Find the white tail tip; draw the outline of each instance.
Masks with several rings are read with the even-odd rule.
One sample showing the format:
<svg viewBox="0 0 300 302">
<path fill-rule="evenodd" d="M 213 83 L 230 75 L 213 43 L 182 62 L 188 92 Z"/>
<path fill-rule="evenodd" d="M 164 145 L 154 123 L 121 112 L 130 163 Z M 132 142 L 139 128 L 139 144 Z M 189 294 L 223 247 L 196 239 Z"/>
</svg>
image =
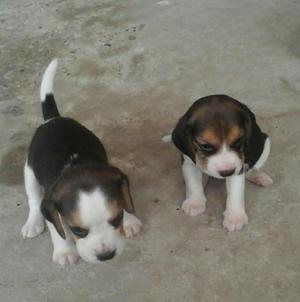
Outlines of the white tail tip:
<svg viewBox="0 0 300 302">
<path fill-rule="evenodd" d="M 162 136 L 162 141 L 166 143 L 168 143 L 172 142 L 172 136 L 171 135 L 167 135 L 163 137 Z"/>
<path fill-rule="evenodd" d="M 46 69 L 43 76 L 41 84 L 40 93 L 40 98 L 42 102 L 45 101 L 47 93 L 48 94 L 53 93 L 53 84 L 56 71 L 58 63 L 58 61 L 56 58 L 52 60 Z"/>
</svg>

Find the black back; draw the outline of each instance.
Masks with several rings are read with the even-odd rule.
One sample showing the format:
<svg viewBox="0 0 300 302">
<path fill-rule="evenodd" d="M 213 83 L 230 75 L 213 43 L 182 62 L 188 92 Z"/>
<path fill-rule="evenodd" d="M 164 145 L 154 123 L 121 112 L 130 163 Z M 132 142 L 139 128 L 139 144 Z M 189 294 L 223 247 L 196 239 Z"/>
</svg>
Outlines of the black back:
<svg viewBox="0 0 300 302">
<path fill-rule="evenodd" d="M 34 135 L 29 147 L 28 160 L 28 164 L 33 170 L 40 184 L 45 187 L 52 185 L 65 168 L 76 165 L 90 163 L 95 163 L 107 165 L 108 163 L 107 155 L 103 145 L 99 139 L 89 130 L 73 119 L 62 117 L 55 117 L 39 127 Z"/>
</svg>

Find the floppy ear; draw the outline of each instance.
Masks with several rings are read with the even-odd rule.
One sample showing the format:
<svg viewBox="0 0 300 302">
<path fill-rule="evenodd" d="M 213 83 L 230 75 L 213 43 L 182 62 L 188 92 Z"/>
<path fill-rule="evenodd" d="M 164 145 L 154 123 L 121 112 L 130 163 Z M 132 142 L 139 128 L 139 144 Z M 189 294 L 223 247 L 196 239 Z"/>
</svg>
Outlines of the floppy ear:
<svg viewBox="0 0 300 302">
<path fill-rule="evenodd" d="M 122 208 L 126 210 L 126 212 L 133 214 L 135 212 L 134 205 L 132 200 L 128 178 L 124 175 L 121 180 L 121 186 L 122 198 L 122 202 L 121 204 Z"/>
<path fill-rule="evenodd" d="M 45 218 L 52 223 L 55 227 L 60 236 L 64 239 L 66 239 L 65 233 L 61 222 L 57 208 L 54 203 L 51 199 L 46 198 L 42 201 L 41 210 L 41 211 Z"/>
<path fill-rule="evenodd" d="M 189 120 L 189 119 L 186 114 L 185 115 L 181 117 L 172 133 L 172 140 L 175 145 L 182 153 L 186 155 L 195 163 L 195 153 L 193 149 L 192 143 L 191 132 L 191 125 L 188 124 Z"/>
<path fill-rule="evenodd" d="M 245 144 L 245 161 L 251 169 L 253 167 L 260 157 L 263 151 L 265 142 L 267 135 L 261 131 L 256 121 L 255 115 L 254 114 L 246 105 L 242 104 L 243 113 L 245 118 L 246 141 Z"/>
</svg>

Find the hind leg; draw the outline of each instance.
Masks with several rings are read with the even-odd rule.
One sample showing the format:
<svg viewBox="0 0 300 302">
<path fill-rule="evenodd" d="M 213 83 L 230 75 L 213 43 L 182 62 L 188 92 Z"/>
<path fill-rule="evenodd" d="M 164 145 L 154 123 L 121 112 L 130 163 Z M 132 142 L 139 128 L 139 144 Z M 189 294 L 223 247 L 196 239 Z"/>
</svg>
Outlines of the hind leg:
<svg viewBox="0 0 300 302">
<path fill-rule="evenodd" d="M 261 170 L 261 169 L 265 163 L 269 156 L 270 152 L 271 145 L 271 141 L 268 137 L 265 142 L 263 151 L 260 157 L 251 170 L 246 173 L 246 176 L 247 180 L 259 186 L 266 187 L 273 185 L 273 181 L 271 177 Z"/>
<path fill-rule="evenodd" d="M 27 221 L 22 228 L 21 232 L 24 238 L 32 238 L 38 235 L 43 232 L 44 228 L 44 219 L 40 209 L 42 199 L 43 199 L 44 192 L 43 188 L 38 182 L 31 167 L 30 167 L 26 161 L 24 169 L 24 173 L 25 189 L 28 199 L 29 209 L 29 213 Z"/>
<path fill-rule="evenodd" d="M 253 169 L 253 170 L 248 171 L 246 175 L 247 180 L 259 186 L 264 187 L 268 187 L 272 185 L 273 183 L 273 181 L 271 177 L 267 174 L 261 170 L 257 170 Z"/>
</svg>

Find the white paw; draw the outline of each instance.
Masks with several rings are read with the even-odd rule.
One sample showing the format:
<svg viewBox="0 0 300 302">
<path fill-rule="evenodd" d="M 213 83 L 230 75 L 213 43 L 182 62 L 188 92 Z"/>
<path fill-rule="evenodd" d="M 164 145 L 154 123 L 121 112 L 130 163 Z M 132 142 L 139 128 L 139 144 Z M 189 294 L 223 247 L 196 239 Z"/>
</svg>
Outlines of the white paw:
<svg viewBox="0 0 300 302">
<path fill-rule="evenodd" d="M 137 218 L 133 215 L 125 212 L 124 220 L 123 224 L 123 228 L 125 235 L 126 238 L 131 238 L 139 233 L 142 227 L 142 222 Z"/>
<path fill-rule="evenodd" d="M 71 246 L 69 247 L 65 246 L 67 247 L 60 248 L 56 250 L 54 250 L 53 255 L 53 259 L 52 257 L 53 262 L 58 264 L 63 267 L 77 263 L 80 257 L 75 247 Z"/>
<path fill-rule="evenodd" d="M 266 187 L 268 187 L 272 185 L 273 183 L 273 181 L 271 177 L 265 173 L 261 171 L 259 172 L 252 174 L 254 175 L 247 176 L 247 180 L 248 180 L 253 183 L 259 186 Z"/>
<path fill-rule="evenodd" d="M 248 217 L 246 213 L 227 213 L 225 210 L 224 215 L 223 226 L 229 231 L 233 231 L 242 229 L 243 227 L 244 226 L 248 224 Z"/>
<path fill-rule="evenodd" d="M 191 199 L 187 199 L 183 202 L 182 207 L 182 208 L 186 215 L 192 216 L 196 216 L 202 214 L 205 210 L 205 205 L 206 201 L 204 200 Z"/>
<path fill-rule="evenodd" d="M 44 225 L 44 220 L 43 216 L 39 213 L 34 213 L 30 215 L 29 216 L 26 223 L 25 224 L 22 228 L 21 232 L 24 238 L 33 238 L 37 236 L 43 232 L 45 224 Z"/>
</svg>

